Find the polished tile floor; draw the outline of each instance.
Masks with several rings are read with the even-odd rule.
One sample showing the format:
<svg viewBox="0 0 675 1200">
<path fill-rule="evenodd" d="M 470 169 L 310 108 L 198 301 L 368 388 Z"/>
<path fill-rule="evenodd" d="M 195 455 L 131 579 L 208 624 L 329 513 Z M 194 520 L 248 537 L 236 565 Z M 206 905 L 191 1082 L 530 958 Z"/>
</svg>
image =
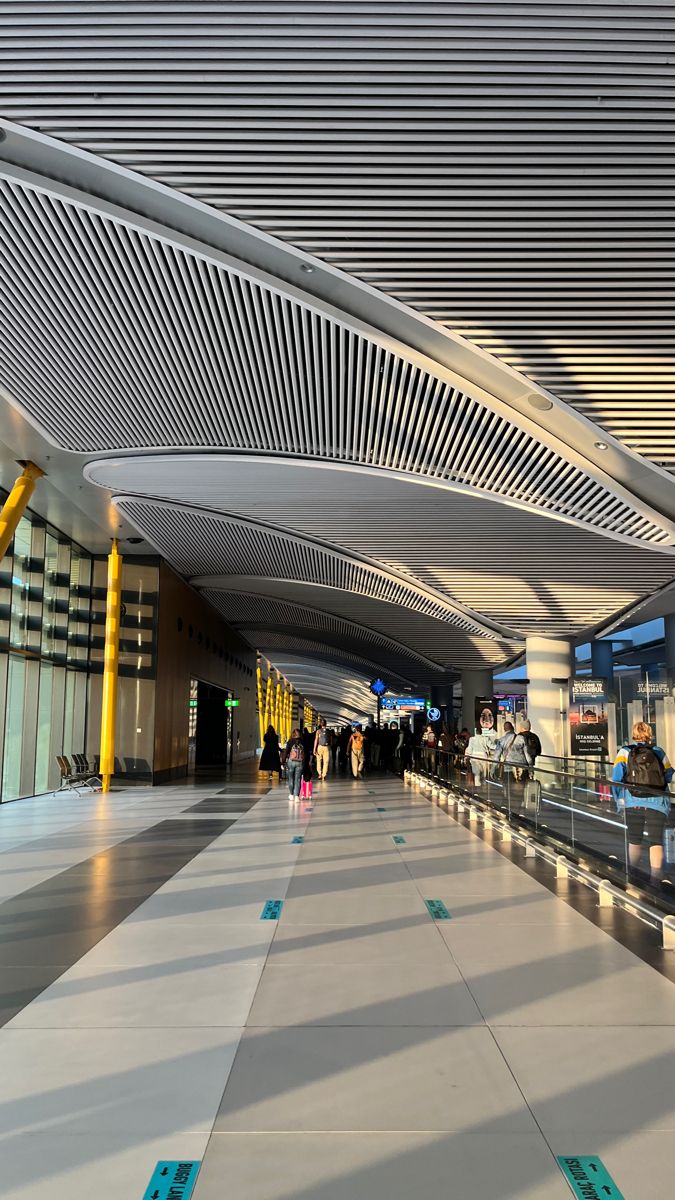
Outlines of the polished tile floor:
<svg viewBox="0 0 675 1200">
<path fill-rule="evenodd" d="M 228 777 L 96 796 L 28 800 L 0 809 L 0 1156 L 3 1200 L 143 1200 L 157 1160 L 201 1160 L 193 1200 L 436 1200 L 440 1196 L 489 1200 L 563 1200 L 571 1194 L 555 1156 L 599 1155 L 624 1200 L 671 1196 L 675 1174 L 675 984 L 538 880 L 529 863 L 521 865 L 392 777 L 360 782 L 337 778 L 315 788 L 314 805 L 289 804 L 285 789 L 268 789 L 248 767 Z M 266 900 L 284 900 L 279 920 L 260 920 Z M 451 918 L 435 922 L 424 903 L 442 899 Z"/>
</svg>

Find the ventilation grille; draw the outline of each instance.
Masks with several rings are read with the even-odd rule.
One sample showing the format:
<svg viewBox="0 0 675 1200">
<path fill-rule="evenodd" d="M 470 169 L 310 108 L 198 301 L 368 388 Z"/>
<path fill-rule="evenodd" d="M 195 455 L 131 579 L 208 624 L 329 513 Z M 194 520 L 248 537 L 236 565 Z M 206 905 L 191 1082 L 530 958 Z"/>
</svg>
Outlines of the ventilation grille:
<svg viewBox="0 0 675 1200">
<path fill-rule="evenodd" d="M 672 5 L 596 0 L 574 4 L 456 1 L 406 5 L 387 0 L 363 4 L 316 0 L 281 5 L 268 0 L 188 5 L 35 0 L 31 4 L 4 6 L 0 109 L 6 116 L 133 167 L 338 264 L 461 333 L 550 388 L 645 455 L 675 467 L 675 359 L 672 330 L 673 247 L 672 228 L 674 14 Z"/>
<path fill-rule="evenodd" d="M 170 447 L 239 448 L 368 464 L 461 483 L 579 520 L 597 528 L 657 543 L 667 540 L 668 533 L 551 450 L 482 405 L 382 347 L 257 284 L 129 227 L 16 185 L 0 185 L 0 269 L 7 275 L 0 317 L 0 378 L 25 409 L 64 448 L 82 451 Z"/>
</svg>

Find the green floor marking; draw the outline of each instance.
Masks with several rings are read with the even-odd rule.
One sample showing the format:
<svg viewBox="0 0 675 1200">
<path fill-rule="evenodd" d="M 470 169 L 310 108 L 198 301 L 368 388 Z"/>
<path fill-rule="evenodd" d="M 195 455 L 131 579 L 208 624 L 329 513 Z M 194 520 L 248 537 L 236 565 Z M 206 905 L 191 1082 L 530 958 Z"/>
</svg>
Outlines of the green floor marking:
<svg viewBox="0 0 675 1200">
<path fill-rule="evenodd" d="M 260 916 L 260 920 L 277 920 L 280 916 L 283 905 L 283 900 L 269 900 L 266 901 Z"/>
<path fill-rule="evenodd" d="M 406 838 L 400 835 L 392 835 L 392 839 L 394 843 L 398 845 L 401 844 L 406 844 Z"/>
<path fill-rule="evenodd" d="M 386 808 L 382 807 L 377 807 L 376 811 L 380 812 L 384 812 L 387 811 Z"/>
<path fill-rule="evenodd" d="M 558 1156 L 557 1160 L 576 1197 L 580 1200 L 624 1200 L 623 1196 L 607 1171 L 602 1162 L 597 1156 L 585 1156 Z"/>
<path fill-rule="evenodd" d="M 430 914 L 434 920 L 446 920 L 451 919 L 451 915 L 448 911 L 444 903 L 441 900 L 436 899 L 424 901 Z"/>
</svg>

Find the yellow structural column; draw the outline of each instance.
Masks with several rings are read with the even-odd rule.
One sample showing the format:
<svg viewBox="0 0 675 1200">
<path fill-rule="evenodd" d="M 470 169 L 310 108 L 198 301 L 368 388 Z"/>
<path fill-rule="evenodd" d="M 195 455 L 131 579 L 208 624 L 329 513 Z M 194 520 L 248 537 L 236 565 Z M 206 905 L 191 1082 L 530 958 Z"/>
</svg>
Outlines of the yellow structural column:
<svg viewBox="0 0 675 1200">
<path fill-rule="evenodd" d="M 265 732 L 264 723 L 264 705 L 263 692 L 262 669 L 260 664 L 257 665 L 257 697 L 259 724 L 260 740 L 260 745 L 262 746 Z"/>
<path fill-rule="evenodd" d="M 274 719 L 273 723 L 276 731 L 279 732 L 281 723 L 281 702 L 282 690 L 281 677 L 278 676 L 276 685 L 274 709 Z"/>
<path fill-rule="evenodd" d="M 273 687 L 272 672 L 270 668 L 268 668 L 269 674 L 268 672 L 265 703 L 264 728 L 265 733 L 271 721 L 272 705 L 272 689 Z"/>
<path fill-rule="evenodd" d="M 25 462 L 22 473 L 17 479 L 0 513 L 0 560 L 4 557 L 14 535 L 19 522 L 33 493 L 36 481 L 44 475 L 43 471 L 32 462 Z"/>
<path fill-rule="evenodd" d="M 117 695 L 122 582 L 122 557 L 119 553 L 117 539 L 113 539 L 111 552 L 108 558 L 104 664 L 102 704 L 100 755 L 100 773 L 103 785 L 103 792 L 110 791 L 110 782 L 115 770 L 115 736 L 117 705 Z"/>
</svg>

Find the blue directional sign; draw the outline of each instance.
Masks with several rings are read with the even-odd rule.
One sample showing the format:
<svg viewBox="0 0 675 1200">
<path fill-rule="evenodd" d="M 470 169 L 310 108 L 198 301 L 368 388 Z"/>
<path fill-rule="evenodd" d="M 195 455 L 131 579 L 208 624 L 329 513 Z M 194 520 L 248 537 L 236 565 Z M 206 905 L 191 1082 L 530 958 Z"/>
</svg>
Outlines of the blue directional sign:
<svg viewBox="0 0 675 1200">
<path fill-rule="evenodd" d="M 304 842 L 304 836 L 294 836 L 292 839 L 292 844 L 303 844 Z"/>
<path fill-rule="evenodd" d="M 269 900 L 266 901 L 260 916 L 260 920 L 278 920 L 283 906 L 283 900 Z"/>
<path fill-rule="evenodd" d="M 558 1156 L 558 1162 L 575 1195 L 580 1200 L 625 1200 L 601 1161 L 597 1156 L 585 1156 Z"/>
<path fill-rule="evenodd" d="M 380 697 L 386 693 L 387 689 L 387 684 L 379 677 L 370 682 L 370 690 L 375 696 Z"/>
<path fill-rule="evenodd" d="M 435 707 L 430 707 L 427 711 L 427 717 L 430 722 L 435 722 L 441 719 L 441 712 L 439 708 Z"/>
<path fill-rule="evenodd" d="M 444 903 L 441 900 L 435 899 L 425 901 L 426 906 L 430 914 L 434 920 L 447 920 L 452 918 Z"/>
<path fill-rule="evenodd" d="M 200 1160 L 190 1160 L 186 1161 L 162 1161 L 158 1162 L 148 1186 L 142 1200 L 189 1200 L 193 1191 L 200 1165 Z"/>
</svg>

